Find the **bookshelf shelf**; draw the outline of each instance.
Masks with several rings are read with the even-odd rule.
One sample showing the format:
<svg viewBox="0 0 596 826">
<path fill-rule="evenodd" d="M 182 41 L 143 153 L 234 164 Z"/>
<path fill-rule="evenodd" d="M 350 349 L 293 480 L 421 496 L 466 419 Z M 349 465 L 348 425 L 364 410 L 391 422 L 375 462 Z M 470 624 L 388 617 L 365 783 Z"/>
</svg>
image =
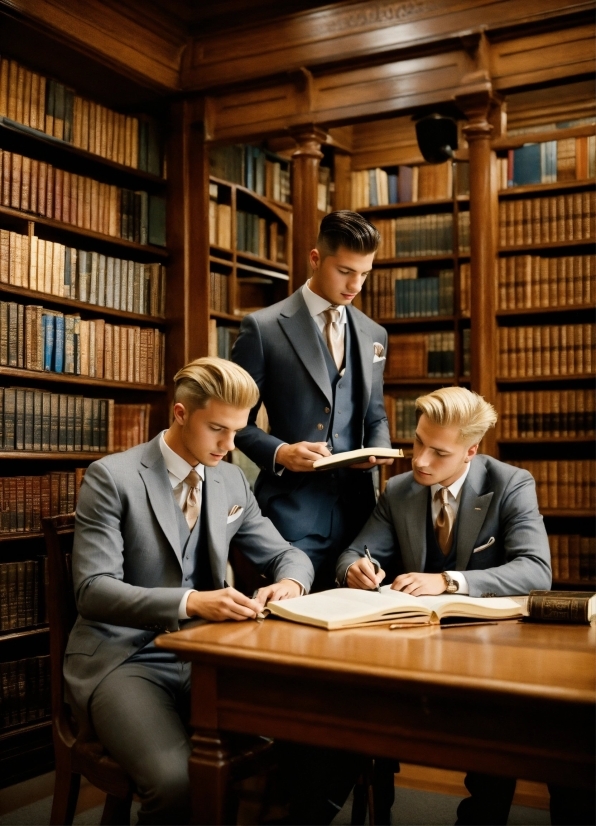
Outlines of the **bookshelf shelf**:
<svg viewBox="0 0 596 826">
<path fill-rule="evenodd" d="M 40 381 L 44 382 L 103 387 L 115 390 L 129 390 L 157 393 L 164 393 L 167 388 L 163 385 L 141 384 L 97 378 L 81 375 L 77 375 L 30 370 L 19 368 L 0 366 L 0 375 L 21 379 Z"/>
<path fill-rule="evenodd" d="M 586 247 L 592 247 L 596 242 L 596 238 L 591 238 L 570 240 L 568 241 L 560 241 L 525 244 L 510 246 L 501 246 L 498 253 L 505 254 L 513 253 L 517 254 L 522 253 L 531 253 L 538 250 L 552 250 L 573 248 Z"/>
<path fill-rule="evenodd" d="M 447 261 L 452 262 L 457 256 L 452 253 L 450 254 L 441 254 L 426 256 L 416 256 L 385 259 L 379 259 L 375 261 L 375 266 L 398 266 L 402 265 L 423 263 L 430 262 L 434 263 Z"/>
<path fill-rule="evenodd" d="M 579 304 L 573 305 L 557 305 L 546 307 L 519 308 L 515 309 L 500 309 L 496 311 L 496 316 L 502 318 L 524 316 L 551 314 L 556 313 L 560 314 L 567 313 L 574 313 L 589 311 L 594 312 L 595 307 L 594 304 Z"/>
<path fill-rule="evenodd" d="M 257 193 L 255 191 L 240 184 L 235 183 L 210 175 L 209 180 L 214 183 L 229 188 L 234 188 L 236 191 L 253 198 L 268 208 L 275 210 L 280 209 L 291 214 L 292 209 L 292 205 L 283 202 L 268 198 Z"/>
<path fill-rule="evenodd" d="M 4 206 L 0 206 L 0 216 L 4 216 L 10 219 L 25 222 L 22 227 L 25 232 L 30 223 L 39 225 L 56 231 L 66 238 L 89 238 L 104 248 L 109 248 L 115 251 L 128 251 L 136 253 L 135 258 L 142 258 L 148 261 L 156 259 L 165 260 L 169 255 L 165 248 L 152 245 L 143 245 L 115 236 L 108 235 L 74 225 Z"/>
<path fill-rule="evenodd" d="M 583 180 L 574 180 L 540 184 L 531 184 L 520 186 L 511 187 L 499 190 L 499 199 L 510 198 L 527 195 L 554 194 L 563 193 L 569 191 L 577 191 L 594 189 L 596 183 L 596 179 L 585 179 Z"/>
<path fill-rule="evenodd" d="M 567 443 L 582 444 L 594 444 L 594 436 L 572 436 L 558 437 L 554 436 L 532 437 L 523 437 L 507 438 L 497 438 L 497 443 L 504 445 L 531 444 L 563 444 Z"/>
<path fill-rule="evenodd" d="M 427 316 L 401 317 L 397 318 L 391 317 L 383 317 L 377 320 L 381 325 L 388 326 L 415 325 L 417 324 L 424 325 L 443 325 L 453 324 L 456 320 L 456 316 L 436 316 Z"/>
<path fill-rule="evenodd" d="M 239 323 L 241 322 L 242 318 L 241 316 L 217 311 L 211 309 L 209 313 L 210 318 L 218 319 Z"/>
<path fill-rule="evenodd" d="M 245 251 L 236 251 L 237 267 L 241 266 L 247 268 L 251 263 L 258 264 L 265 268 L 267 273 L 277 275 L 278 277 L 282 277 L 288 273 L 289 269 L 288 265 L 280 262 L 276 262 Z M 245 264 L 242 259 L 246 259 L 249 264 Z"/>
<path fill-rule="evenodd" d="M 15 450 L 13 451 L 0 451 L 0 460 L 54 460 L 61 461 L 65 460 L 74 461 L 92 461 L 103 458 L 109 454 L 104 452 L 78 451 L 37 451 Z"/>
<path fill-rule="evenodd" d="M 587 509 L 545 509 L 541 508 L 540 511 L 544 517 L 555 517 L 578 518 L 584 518 L 586 517 L 593 518 L 594 514 L 593 510 Z"/>
<path fill-rule="evenodd" d="M 425 213 L 432 213 L 433 207 L 442 212 L 448 211 L 448 207 L 453 207 L 453 198 L 447 198 L 449 199 L 423 200 L 393 204 L 372 206 L 361 208 L 357 211 L 366 215 L 382 213 L 388 213 L 406 211 L 421 211 Z"/>
<path fill-rule="evenodd" d="M 14 640 L 38 635 L 47 634 L 49 630 L 47 624 L 32 628 L 16 629 L 0 632 L 0 640 Z"/>
<path fill-rule="evenodd" d="M 495 138 L 491 143 L 491 147 L 494 151 L 498 151 L 518 148 L 530 143 L 539 143 L 557 140 L 564 138 L 588 136 L 594 134 L 596 123 L 592 124 L 585 124 L 573 127 L 569 127 L 564 129 L 556 128 L 550 130 L 531 132 L 525 132 L 521 134 L 513 135 L 505 135 L 499 138 Z"/>
<path fill-rule="evenodd" d="M 48 717 L 34 723 L 24 724 L 18 724 L 0 732 L 0 742 L 11 739 L 13 737 L 51 727 L 52 725 L 52 720 Z"/>
<path fill-rule="evenodd" d="M 516 377 L 496 377 L 496 382 L 500 384 L 509 384 L 532 383 L 544 382 L 587 381 L 592 381 L 596 378 L 596 374 L 577 374 L 573 375 L 554 375 L 538 376 Z"/>
<path fill-rule="evenodd" d="M 226 266 L 227 267 L 233 267 L 233 259 L 227 259 L 223 258 L 214 255 L 210 255 L 209 258 L 210 263 L 214 263 Z"/>
<path fill-rule="evenodd" d="M 43 532 L 22 532 L 4 533 L 0 533 L 0 543 L 11 542 L 18 540 L 26 540 L 43 539 Z"/>
<path fill-rule="evenodd" d="M 15 151 L 40 160 L 50 159 L 59 162 L 62 168 L 80 174 L 91 174 L 98 179 L 108 178 L 119 183 L 126 188 L 137 189 L 141 186 L 152 193 L 163 193 L 167 184 L 166 179 L 133 167 L 121 164 L 75 146 L 67 142 L 30 127 L 20 124 L 5 117 L 0 117 L 0 145 L 10 151 Z"/>
<path fill-rule="evenodd" d="M 582 590 L 588 590 L 593 591 L 596 587 L 596 580 L 594 579 L 575 580 L 559 579 L 553 579 L 553 585 L 567 589 Z"/>
<path fill-rule="evenodd" d="M 400 378 L 386 376 L 384 381 L 386 385 L 405 386 L 409 385 L 416 386 L 451 386 L 455 384 L 455 380 L 453 376 L 439 377 Z"/>
<path fill-rule="evenodd" d="M 9 294 L 31 299 L 40 303 L 73 308 L 83 311 L 85 315 L 99 316 L 103 317 L 108 316 L 120 319 L 133 321 L 140 324 L 148 324 L 152 326 L 161 327 L 165 326 L 165 318 L 161 316 L 153 316 L 128 312 L 80 301 L 43 292 L 37 291 L 0 282 L 0 293 Z"/>
</svg>

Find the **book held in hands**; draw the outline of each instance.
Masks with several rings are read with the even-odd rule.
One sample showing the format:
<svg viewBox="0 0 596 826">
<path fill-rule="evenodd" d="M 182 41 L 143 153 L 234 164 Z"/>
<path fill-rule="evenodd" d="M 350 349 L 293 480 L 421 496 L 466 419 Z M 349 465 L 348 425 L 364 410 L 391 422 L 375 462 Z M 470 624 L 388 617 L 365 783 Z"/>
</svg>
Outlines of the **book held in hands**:
<svg viewBox="0 0 596 826">
<path fill-rule="evenodd" d="M 378 459 L 383 458 L 403 458 L 403 451 L 400 449 L 377 447 L 370 447 L 343 452 L 316 460 L 313 464 L 313 469 L 317 471 L 327 470 L 331 470 L 350 465 L 368 462 L 369 458 L 373 456 Z"/>
<path fill-rule="evenodd" d="M 264 612 L 287 620 L 316 626 L 328 630 L 393 623 L 408 625 L 439 625 L 442 620 L 455 617 L 476 620 L 500 620 L 521 618 L 525 612 L 519 603 L 508 597 L 477 598 L 461 595 L 415 596 L 394 590 L 388 585 L 382 587 L 379 592 L 345 588 L 334 589 L 286 600 L 269 602 Z"/>
</svg>

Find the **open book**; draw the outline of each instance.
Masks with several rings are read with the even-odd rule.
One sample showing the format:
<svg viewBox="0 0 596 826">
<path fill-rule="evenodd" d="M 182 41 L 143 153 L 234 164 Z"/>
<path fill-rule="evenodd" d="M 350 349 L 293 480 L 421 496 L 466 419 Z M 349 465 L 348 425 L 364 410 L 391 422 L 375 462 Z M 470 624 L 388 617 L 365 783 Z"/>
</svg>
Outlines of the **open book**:
<svg viewBox="0 0 596 826">
<path fill-rule="evenodd" d="M 317 460 L 313 463 L 314 470 L 328 470 L 359 463 L 363 463 L 368 461 L 369 457 L 373 456 L 377 458 L 403 458 L 403 451 L 400 449 L 377 447 L 368 447 L 340 453 Z"/>
<path fill-rule="evenodd" d="M 507 597 L 475 598 L 463 595 L 446 595 L 417 597 L 394 590 L 389 585 L 381 587 L 380 592 L 343 588 L 329 590 L 292 599 L 268 602 L 264 612 L 292 621 L 317 626 L 329 630 L 393 622 L 399 624 L 439 624 L 442 619 L 454 617 L 477 619 L 511 619 L 523 616 L 524 612 L 519 603 Z"/>
</svg>

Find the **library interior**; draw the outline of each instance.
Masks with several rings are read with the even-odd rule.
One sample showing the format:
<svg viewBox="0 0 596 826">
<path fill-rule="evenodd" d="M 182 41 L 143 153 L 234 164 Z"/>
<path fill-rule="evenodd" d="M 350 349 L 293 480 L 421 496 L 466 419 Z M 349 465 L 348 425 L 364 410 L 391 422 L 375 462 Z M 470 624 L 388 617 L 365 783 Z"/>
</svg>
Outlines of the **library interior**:
<svg viewBox="0 0 596 826">
<path fill-rule="evenodd" d="M 402 455 L 371 473 L 378 499 L 392 478 L 411 472 L 421 398 L 441 388 L 466 388 L 493 405 L 499 418 L 484 434 L 475 459 L 532 476 L 559 607 L 555 622 L 507 621 L 450 630 L 359 628 L 330 631 L 275 619 L 262 623 L 213 623 L 165 635 L 158 644 L 191 664 L 192 823 L 291 823 L 276 790 L 276 740 L 364 754 L 367 765 L 333 823 L 454 823 L 467 771 L 517 779 L 509 824 L 586 823 L 553 813 L 553 783 L 586 798 L 594 784 L 594 658 L 596 593 L 596 323 L 596 119 L 595 0 L 218 0 L 0 0 L 0 823 L 130 823 L 140 802 L 135 784 L 95 739 L 85 742 L 65 701 L 62 665 L 66 640 L 77 612 L 72 584 L 73 515 L 89 464 L 147 443 L 172 425 L 175 374 L 187 363 L 206 356 L 241 362 L 254 313 L 265 332 L 265 310 L 300 293 L 310 277 L 321 221 L 339 210 L 362 216 L 381 233 L 374 262 L 344 326 L 356 353 L 356 312 L 377 330 L 374 360 L 391 446 Z M 292 473 L 235 450 L 225 460 L 243 470 L 252 489 L 260 471 L 289 492 Z M 232 542 L 227 578 L 249 597 L 263 583 L 253 565 Z M 391 760 L 395 804 L 384 820 L 381 774 Z M 277 411 L 270 422 L 262 405 L 255 426 L 276 436 Z M 306 388 L 299 372 L 271 380 Z M 263 372 L 278 363 L 273 353 L 263 356 Z M 354 703 L 372 709 L 354 722 Z M 366 364 L 358 381 L 371 393 Z M 481 565 L 474 553 L 461 572 Z M 289 343 L 278 329 L 280 355 Z"/>
</svg>

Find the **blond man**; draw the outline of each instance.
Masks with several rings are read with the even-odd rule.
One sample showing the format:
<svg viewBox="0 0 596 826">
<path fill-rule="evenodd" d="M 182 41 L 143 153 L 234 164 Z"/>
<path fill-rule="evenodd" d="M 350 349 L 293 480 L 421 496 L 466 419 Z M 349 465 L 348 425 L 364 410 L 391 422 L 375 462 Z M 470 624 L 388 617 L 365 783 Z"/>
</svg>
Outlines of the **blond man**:
<svg viewBox="0 0 596 826">
<path fill-rule="evenodd" d="M 549 589 L 551 582 L 550 554 L 546 531 L 538 507 L 534 480 L 528 472 L 478 453 L 479 444 L 488 429 L 496 424 L 497 414 L 492 406 L 476 394 L 460 387 L 444 388 L 416 399 L 417 425 L 413 448 L 412 471 L 392 478 L 364 528 L 337 561 L 337 581 L 352 588 L 373 589 L 386 579 L 394 589 L 415 595 L 456 593 L 479 597 L 525 594 L 531 589 Z M 458 824 L 506 824 L 516 781 L 469 773 L 465 782 L 472 795 L 458 807 Z M 368 546 L 376 568 L 364 557 L 364 546 Z"/>
<path fill-rule="evenodd" d="M 133 778 L 141 799 L 139 823 L 185 823 L 190 815 L 188 763 L 191 748 L 187 729 L 190 683 L 189 667 L 153 645 L 157 634 L 178 629 L 186 620 L 244 620 L 255 618 L 268 599 L 293 597 L 310 588 L 315 573 L 306 554 L 290 545 L 261 513 L 241 470 L 221 460 L 234 446 L 235 433 L 246 425 L 249 412 L 258 399 L 258 390 L 250 375 L 239 366 L 221 359 L 203 358 L 190 363 L 176 374 L 172 425 L 149 442 L 93 463 L 85 475 L 77 509 L 73 558 L 73 577 L 79 614 L 68 643 L 65 660 L 66 691 L 80 725 L 94 728 L 99 740 Z M 225 583 L 229 544 L 232 538 L 246 556 L 275 583 L 259 590 L 253 600 Z"/>
</svg>

